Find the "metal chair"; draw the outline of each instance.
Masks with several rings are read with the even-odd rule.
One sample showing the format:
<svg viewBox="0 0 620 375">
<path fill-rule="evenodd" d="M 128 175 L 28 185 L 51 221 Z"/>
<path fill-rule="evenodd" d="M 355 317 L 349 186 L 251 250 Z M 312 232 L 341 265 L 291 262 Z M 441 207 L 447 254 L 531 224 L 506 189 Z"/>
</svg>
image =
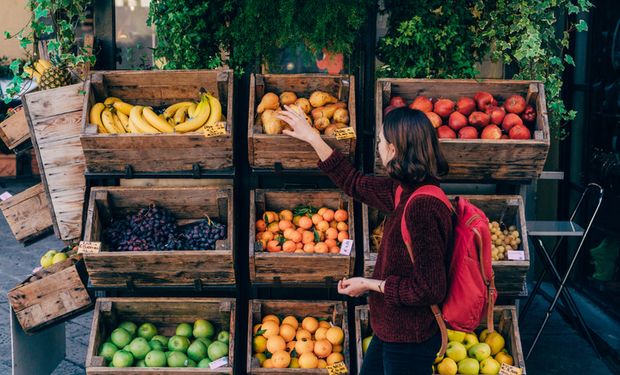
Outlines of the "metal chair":
<svg viewBox="0 0 620 375">
<path fill-rule="evenodd" d="M 546 313 L 544 319 L 526 356 L 526 361 L 530 357 L 540 337 L 560 298 L 565 306 L 569 311 L 575 326 L 581 329 L 598 356 L 601 357 L 600 353 L 594 342 L 589 329 L 570 292 L 566 285 L 571 273 L 602 202 L 603 194 L 603 188 L 595 183 L 590 183 L 583 192 L 568 221 L 527 221 L 527 234 L 532 240 L 538 254 L 543 262 L 544 268 L 537 280 L 532 291 L 521 312 L 519 319 L 523 321 L 535 297 L 540 291 L 543 279 L 549 271 L 552 276 L 552 282 L 557 290 Z M 579 244 L 571 259 L 566 273 L 562 276 L 555 265 L 554 260 L 564 237 L 581 237 Z M 590 192 L 597 193 L 598 200 L 595 208 L 587 223 L 585 230 L 573 221 L 586 197 Z M 550 255 L 542 241 L 542 237 L 559 237 Z"/>
</svg>

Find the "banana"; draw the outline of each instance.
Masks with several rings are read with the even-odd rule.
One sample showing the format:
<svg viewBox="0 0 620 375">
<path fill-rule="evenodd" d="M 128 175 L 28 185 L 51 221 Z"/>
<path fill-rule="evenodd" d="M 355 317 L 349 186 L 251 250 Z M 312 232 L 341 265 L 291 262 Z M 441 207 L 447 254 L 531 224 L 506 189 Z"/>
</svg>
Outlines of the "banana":
<svg viewBox="0 0 620 375">
<path fill-rule="evenodd" d="M 136 127 L 134 123 L 131 118 L 130 118 L 128 122 L 128 128 L 130 133 L 139 134 L 140 132 Z"/>
<path fill-rule="evenodd" d="M 38 83 L 39 82 L 41 78 L 41 74 L 33 68 L 31 67 L 24 67 L 23 70 L 33 79 Z"/>
<path fill-rule="evenodd" d="M 142 114 L 145 120 L 153 127 L 160 131 L 160 132 L 169 133 L 174 131 L 174 128 L 165 120 L 157 115 L 152 109 L 148 107 L 143 107 Z"/>
<path fill-rule="evenodd" d="M 189 117 L 191 118 L 194 117 L 195 111 L 197 107 L 197 105 L 196 103 L 192 103 L 188 108 L 187 112 Z"/>
<path fill-rule="evenodd" d="M 38 62 L 42 65 L 44 70 L 46 70 L 53 66 L 52 65 L 50 61 L 45 59 L 39 59 Z"/>
<path fill-rule="evenodd" d="M 120 119 L 116 113 L 112 113 L 113 118 L 114 122 L 114 125 L 117 131 L 117 133 L 122 134 L 126 133 L 125 127 L 122 124 Z"/>
<path fill-rule="evenodd" d="M 190 106 L 185 106 L 180 108 L 176 111 L 176 112 L 173 118 L 174 118 L 174 122 L 175 124 L 179 124 L 185 122 L 187 119 L 187 111 L 189 107 Z"/>
<path fill-rule="evenodd" d="M 221 104 L 218 99 L 213 96 L 208 92 L 206 95 L 208 99 L 211 112 L 205 126 L 210 126 L 220 121 L 222 116 L 222 109 Z"/>
<path fill-rule="evenodd" d="M 89 116 L 89 122 L 92 124 L 96 124 L 98 128 L 99 133 L 108 133 L 108 132 L 104 126 L 102 121 L 101 114 L 105 108 L 105 105 L 102 103 L 97 103 L 91 108 Z"/>
<path fill-rule="evenodd" d="M 40 59 L 34 63 L 34 67 L 39 74 L 43 75 L 45 71 L 46 70 L 50 67 L 52 66 L 50 62 L 46 60 L 42 59 Z"/>
<path fill-rule="evenodd" d="M 107 131 L 107 132 L 111 134 L 115 134 L 117 133 L 117 129 L 115 128 L 114 121 L 112 114 L 108 109 L 106 109 L 102 112 L 101 116 L 103 125 Z"/>
<path fill-rule="evenodd" d="M 112 104 L 113 106 L 116 110 L 121 112 L 128 116 L 129 116 L 131 112 L 134 107 L 133 105 L 120 101 L 116 102 L 115 102 Z"/>
<path fill-rule="evenodd" d="M 210 108 L 208 104 L 208 99 L 207 95 L 203 95 L 200 102 L 197 107 L 195 113 L 195 117 L 175 126 L 175 131 L 181 133 L 190 132 L 195 131 L 202 127 L 209 118 L 211 112 Z"/>
<path fill-rule="evenodd" d="M 115 113 L 118 117 L 122 125 L 126 132 L 129 132 L 128 123 L 129 125 L 129 117 L 123 113 L 119 111 L 115 111 Z"/>
<path fill-rule="evenodd" d="M 176 103 L 170 106 L 165 110 L 163 114 L 166 119 L 171 118 L 172 118 L 178 109 L 182 107 L 190 106 L 194 102 L 184 101 L 186 102 L 182 102 Z"/>
<path fill-rule="evenodd" d="M 122 100 L 116 97 L 109 97 L 105 99 L 104 104 L 107 106 L 112 106 L 113 103 L 117 102 L 121 102 Z"/>
<path fill-rule="evenodd" d="M 130 113 L 130 121 L 132 121 L 136 129 L 140 133 L 158 133 L 159 131 L 155 128 L 150 125 L 144 119 L 142 115 L 143 109 L 145 107 L 139 106 L 134 106 Z"/>
</svg>

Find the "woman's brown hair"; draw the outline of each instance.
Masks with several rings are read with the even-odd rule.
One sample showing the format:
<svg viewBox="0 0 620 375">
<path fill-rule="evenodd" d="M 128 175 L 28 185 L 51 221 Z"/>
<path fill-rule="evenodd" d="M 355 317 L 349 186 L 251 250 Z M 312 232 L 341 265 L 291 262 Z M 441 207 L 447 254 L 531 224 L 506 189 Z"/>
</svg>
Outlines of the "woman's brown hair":
<svg viewBox="0 0 620 375">
<path fill-rule="evenodd" d="M 437 179 L 447 174 L 449 169 L 448 164 L 440 148 L 436 132 L 430 121 L 422 111 L 411 109 L 407 107 L 402 107 L 393 110 L 386 115 L 383 124 L 383 133 L 384 139 L 395 146 L 395 154 L 393 159 L 387 163 L 387 171 L 390 176 L 404 183 L 413 183 L 423 181 L 429 178 Z"/>
</svg>

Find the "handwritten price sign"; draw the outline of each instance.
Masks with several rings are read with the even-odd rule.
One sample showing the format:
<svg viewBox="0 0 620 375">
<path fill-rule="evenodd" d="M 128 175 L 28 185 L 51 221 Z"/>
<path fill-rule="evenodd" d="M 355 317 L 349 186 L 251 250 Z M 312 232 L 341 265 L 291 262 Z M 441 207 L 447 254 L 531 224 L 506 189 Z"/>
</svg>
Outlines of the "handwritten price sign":
<svg viewBox="0 0 620 375">
<path fill-rule="evenodd" d="M 218 122 L 210 126 L 205 126 L 204 129 L 204 136 L 208 138 L 210 137 L 214 137 L 224 135 L 226 135 L 226 123 L 224 122 Z"/>
<path fill-rule="evenodd" d="M 347 368 L 344 362 L 338 362 L 333 365 L 329 366 L 327 366 L 327 368 L 329 375 L 334 375 L 347 374 L 349 373 Z"/>
<path fill-rule="evenodd" d="M 337 129 L 333 132 L 337 140 L 342 140 L 356 138 L 355 130 L 351 127 L 347 127 L 345 128 Z"/>
</svg>

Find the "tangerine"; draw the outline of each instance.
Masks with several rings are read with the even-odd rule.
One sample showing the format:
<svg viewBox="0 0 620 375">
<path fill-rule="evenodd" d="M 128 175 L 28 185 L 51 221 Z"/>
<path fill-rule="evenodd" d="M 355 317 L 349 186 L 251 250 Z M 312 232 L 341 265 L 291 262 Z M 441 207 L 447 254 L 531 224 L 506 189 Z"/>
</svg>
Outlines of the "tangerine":
<svg viewBox="0 0 620 375">
<path fill-rule="evenodd" d="M 286 343 L 283 337 L 278 335 L 273 335 L 275 336 L 270 336 L 267 340 L 267 346 L 266 344 L 267 349 L 270 353 L 274 353 L 280 351 L 284 351 L 286 348 Z"/>
<path fill-rule="evenodd" d="M 332 345 L 327 339 L 323 339 L 323 340 L 316 341 L 314 345 L 314 353 L 320 358 L 327 358 L 332 352 Z"/>
<path fill-rule="evenodd" d="M 296 340 L 299 341 L 303 339 L 309 340 L 312 338 L 312 334 L 308 331 L 306 329 L 300 328 L 297 331 L 296 336 Z"/>
<path fill-rule="evenodd" d="M 295 328 L 287 324 L 281 324 L 279 334 L 284 338 L 285 342 L 289 342 L 293 340 L 295 338 L 296 332 Z"/>
<path fill-rule="evenodd" d="M 348 231 L 348 227 L 347 223 L 343 222 L 337 222 L 337 225 L 336 229 L 340 232 L 344 231 Z"/>
<path fill-rule="evenodd" d="M 332 353 L 327 357 L 326 362 L 328 366 L 334 365 L 336 363 L 344 361 L 344 358 L 342 354 L 340 353 Z"/>
<path fill-rule="evenodd" d="M 335 214 L 333 210 L 329 209 L 326 209 L 322 215 L 322 216 L 325 221 L 330 222 L 334 220 L 334 216 Z"/>
<path fill-rule="evenodd" d="M 277 323 L 279 326 L 280 322 L 280 321 L 279 317 L 274 314 L 269 314 L 265 316 L 264 316 L 262 320 L 262 323 L 264 323 L 268 321 L 273 321 Z"/>
<path fill-rule="evenodd" d="M 287 368 L 291 362 L 291 358 L 289 353 L 283 350 L 281 351 L 274 352 L 271 358 L 274 368 Z"/>
<path fill-rule="evenodd" d="M 296 233 L 296 231 L 292 228 L 286 228 L 288 229 L 284 230 L 283 235 L 285 239 L 290 239 L 292 233 Z"/>
<path fill-rule="evenodd" d="M 262 363 L 262 367 L 265 368 L 274 368 L 273 364 L 271 359 L 267 359 Z"/>
<path fill-rule="evenodd" d="M 312 219 L 306 216 L 304 216 L 299 219 L 299 227 L 306 229 L 310 229 L 313 225 L 313 223 Z"/>
<path fill-rule="evenodd" d="M 268 224 L 278 221 L 278 216 L 275 212 L 271 211 L 266 211 L 263 215 L 263 220 Z"/>
<path fill-rule="evenodd" d="M 315 340 L 319 341 L 320 340 L 326 339 L 326 335 L 328 328 L 322 327 L 319 326 L 319 327 L 314 334 Z"/>
<path fill-rule="evenodd" d="M 318 210 L 317 214 L 322 216 L 325 211 L 329 209 L 326 207 L 322 207 Z"/>
<path fill-rule="evenodd" d="M 322 328 L 327 328 L 327 329 L 331 328 L 331 326 L 328 321 L 322 320 L 320 321 L 319 322 L 319 327 Z"/>
<path fill-rule="evenodd" d="M 257 231 L 258 231 L 262 232 L 266 230 L 266 224 L 264 220 L 260 219 L 256 221 L 256 227 Z"/>
<path fill-rule="evenodd" d="M 282 249 L 278 240 L 272 240 L 267 242 L 267 248 L 268 252 L 280 252 Z"/>
<path fill-rule="evenodd" d="M 281 231 L 285 231 L 286 229 L 290 228 L 294 229 L 293 223 L 291 221 L 287 220 L 280 220 L 278 224 L 279 228 Z"/>
<path fill-rule="evenodd" d="M 327 364 L 325 360 L 323 359 L 319 359 L 318 363 L 317 368 L 322 369 L 327 368 Z"/>
<path fill-rule="evenodd" d="M 338 240 L 339 242 L 343 242 L 345 239 L 349 239 L 349 233 L 344 231 L 340 231 L 338 235 Z"/>
<path fill-rule="evenodd" d="M 273 336 L 277 336 L 279 333 L 279 324 L 274 321 L 265 321 L 261 326 L 260 331 L 264 331 L 263 334 L 264 337 L 269 338 Z"/>
<path fill-rule="evenodd" d="M 327 221 L 323 220 L 316 224 L 316 229 L 321 232 L 326 232 L 330 227 L 329 223 Z"/>
<path fill-rule="evenodd" d="M 272 222 L 267 226 L 267 230 L 268 230 L 273 233 L 277 233 L 280 231 L 279 224 L 278 222 Z"/>
<path fill-rule="evenodd" d="M 296 330 L 298 328 L 299 324 L 297 318 L 294 316 L 289 316 L 291 315 L 287 316 L 282 320 L 282 324 L 286 324 L 292 327 Z"/>
<path fill-rule="evenodd" d="M 323 217 L 322 216 L 318 214 L 314 214 L 312 217 L 312 221 L 314 225 L 318 225 L 319 222 L 323 221 Z"/>
<path fill-rule="evenodd" d="M 315 242 L 315 237 L 313 232 L 308 231 L 304 231 L 302 234 L 302 243 L 306 244 Z"/>
<path fill-rule="evenodd" d="M 313 243 L 308 243 L 304 245 L 303 250 L 306 253 L 314 253 L 315 251 L 315 244 Z"/>
<path fill-rule="evenodd" d="M 292 211 L 288 210 L 281 210 L 279 214 L 279 219 L 282 220 L 286 220 L 290 221 L 294 220 Z"/>
<path fill-rule="evenodd" d="M 340 252 L 340 247 L 336 246 L 332 247 L 329 248 L 329 253 L 335 254 L 339 254 Z"/>
<path fill-rule="evenodd" d="M 298 231 L 293 231 L 290 235 L 289 239 L 296 243 L 301 243 L 303 238 L 302 233 Z"/>
<path fill-rule="evenodd" d="M 298 249 L 297 248 L 296 244 L 292 241 L 288 240 L 284 242 L 283 247 L 282 247 L 284 252 L 293 252 Z"/>
<path fill-rule="evenodd" d="M 314 251 L 317 253 L 328 253 L 329 251 L 329 249 L 327 245 L 323 242 L 318 242 L 314 247 Z"/>
<path fill-rule="evenodd" d="M 333 345 L 338 345 L 342 344 L 344 337 L 344 333 L 342 329 L 340 327 L 334 326 L 335 327 L 331 327 L 327 330 L 326 337 Z"/>
<path fill-rule="evenodd" d="M 318 359 L 314 353 L 309 352 L 302 354 L 299 358 L 299 364 L 300 368 L 309 369 L 313 369 L 318 367 L 319 360 Z"/>
<path fill-rule="evenodd" d="M 338 238 L 339 233 L 337 229 L 329 227 L 326 231 L 326 238 L 332 240 L 334 240 Z"/>
<path fill-rule="evenodd" d="M 297 341 L 295 346 L 295 350 L 299 356 L 305 353 L 312 353 L 314 349 L 314 343 L 311 339 L 302 338 L 302 339 Z"/>
<path fill-rule="evenodd" d="M 338 222 L 344 222 L 348 220 L 348 213 L 347 211 L 343 209 L 340 209 L 336 211 L 334 215 L 334 219 Z"/>
<path fill-rule="evenodd" d="M 317 319 L 313 317 L 307 317 L 303 319 L 302 324 L 302 328 L 306 330 L 312 334 L 314 334 L 319 327 L 319 323 Z"/>
</svg>

